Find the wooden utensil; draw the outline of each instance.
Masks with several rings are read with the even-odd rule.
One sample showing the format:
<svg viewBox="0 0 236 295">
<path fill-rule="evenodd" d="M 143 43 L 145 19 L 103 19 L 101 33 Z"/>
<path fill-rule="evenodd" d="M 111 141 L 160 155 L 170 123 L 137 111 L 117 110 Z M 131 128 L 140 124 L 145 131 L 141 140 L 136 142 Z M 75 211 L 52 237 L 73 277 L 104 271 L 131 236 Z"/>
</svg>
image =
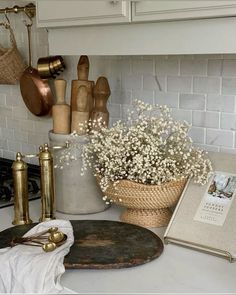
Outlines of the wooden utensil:
<svg viewBox="0 0 236 295">
<path fill-rule="evenodd" d="M 30 24 L 26 24 L 28 36 L 29 56 L 29 65 L 24 71 L 20 79 L 20 88 L 22 97 L 26 105 L 30 112 L 37 116 L 44 116 L 49 114 L 51 110 L 53 103 L 53 96 L 50 88 L 48 84 L 47 80 L 42 80 L 39 75 L 37 70 L 32 67 L 31 60 L 31 29 L 32 23 Z"/>
<path fill-rule="evenodd" d="M 72 111 L 76 111 L 77 109 L 77 103 L 78 91 L 80 86 L 84 86 L 87 87 L 88 91 L 89 110 L 90 114 L 92 110 L 94 105 L 93 92 L 94 85 L 94 81 L 88 81 L 89 69 L 89 60 L 87 56 L 83 55 L 80 58 L 77 66 L 77 70 L 78 80 L 74 80 L 72 81 L 71 90 L 71 107 Z"/>
<path fill-rule="evenodd" d="M 91 119 L 94 123 L 92 128 L 95 130 L 99 130 L 99 126 L 95 123 L 100 119 L 98 118 L 101 118 L 101 122 L 104 126 L 108 126 L 109 118 L 109 113 L 107 109 L 107 101 L 111 93 L 108 81 L 106 77 L 99 77 L 94 88 L 94 93 L 95 105 L 92 111 L 91 115 Z"/>
<path fill-rule="evenodd" d="M 55 80 L 54 85 L 55 83 L 55 88 L 57 100 L 56 104 L 52 106 L 53 126 L 53 132 L 59 134 L 69 134 L 70 132 L 70 107 L 67 103 L 66 105 L 65 101 L 66 81 L 62 79 L 57 79 L 59 80 Z"/>
<path fill-rule="evenodd" d="M 85 86 L 80 86 L 78 90 L 78 94 L 76 102 L 76 110 L 72 111 L 72 115 L 71 132 L 76 131 L 77 134 L 82 135 L 86 134 L 87 132 L 89 116 L 90 116 L 89 107 L 89 95 L 88 88 Z"/>
</svg>

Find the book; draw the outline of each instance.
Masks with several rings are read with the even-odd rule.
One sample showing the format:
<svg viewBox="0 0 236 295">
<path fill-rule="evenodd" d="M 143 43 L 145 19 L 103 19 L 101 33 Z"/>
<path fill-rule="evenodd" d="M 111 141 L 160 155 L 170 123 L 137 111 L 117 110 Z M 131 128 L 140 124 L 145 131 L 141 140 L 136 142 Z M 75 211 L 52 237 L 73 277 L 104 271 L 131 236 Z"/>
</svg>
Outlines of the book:
<svg viewBox="0 0 236 295">
<path fill-rule="evenodd" d="M 172 243 L 184 246 L 226 258 L 230 261 L 236 260 L 236 155 L 223 153 L 209 152 L 208 156 L 212 160 L 213 172 L 206 185 L 201 185 L 194 183 L 193 179 L 189 179 L 177 205 L 164 235 L 164 239 L 165 243 Z"/>
</svg>

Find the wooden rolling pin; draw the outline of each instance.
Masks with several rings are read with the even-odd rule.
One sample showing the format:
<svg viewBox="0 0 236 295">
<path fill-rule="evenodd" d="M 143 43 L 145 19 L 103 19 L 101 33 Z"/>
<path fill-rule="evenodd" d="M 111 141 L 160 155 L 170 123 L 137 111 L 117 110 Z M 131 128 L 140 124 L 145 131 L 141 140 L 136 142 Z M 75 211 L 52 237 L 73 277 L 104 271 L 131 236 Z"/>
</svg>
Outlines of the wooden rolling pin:
<svg viewBox="0 0 236 295">
<path fill-rule="evenodd" d="M 95 105 L 93 109 L 91 114 L 91 118 L 92 122 L 96 122 L 100 117 L 103 125 L 104 126 L 108 126 L 109 120 L 109 113 L 107 109 L 107 101 L 110 95 L 110 89 L 109 84 L 107 78 L 103 77 L 99 77 L 94 88 L 94 93 Z M 92 129 L 97 130 L 99 130 L 99 125 L 98 127 L 96 123 L 95 124 L 91 124 L 93 125 Z"/>
<path fill-rule="evenodd" d="M 71 132 L 76 131 L 77 134 L 82 135 L 86 134 L 87 132 L 88 126 L 88 122 L 90 115 L 89 109 L 88 88 L 85 86 L 80 86 L 78 90 L 78 94 L 76 102 L 76 110 L 73 110 L 72 113 Z"/>
<path fill-rule="evenodd" d="M 77 70 L 78 80 L 72 80 L 71 91 L 71 107 L 72 111 L 76 111 L 77 107 L 77 100 L 79 88 L 81 86 L 86 86 L 88 90 L 88 91 L 89 110 L 90 114 L 94 106 L 93 91 L 94 85 L 94 81 L 88 81 L 89 69 L 89 60 L 87 56 L 83 55 L 82 55 L 79 60 L 77 67 Z"/>
<path fill-rule="evenodd" d="M 52 108 L 53 128 L 53 132 L 59 134 L 69 134 L 70 132 L 70 107 L 67 103 L 66 105 L 65 101 L 66 81 L 62 79 L 59 79 L 54 81 L 55 87 L 56 97 L 57 101 L 55 105 L 54 104 Z"/>
</svg>

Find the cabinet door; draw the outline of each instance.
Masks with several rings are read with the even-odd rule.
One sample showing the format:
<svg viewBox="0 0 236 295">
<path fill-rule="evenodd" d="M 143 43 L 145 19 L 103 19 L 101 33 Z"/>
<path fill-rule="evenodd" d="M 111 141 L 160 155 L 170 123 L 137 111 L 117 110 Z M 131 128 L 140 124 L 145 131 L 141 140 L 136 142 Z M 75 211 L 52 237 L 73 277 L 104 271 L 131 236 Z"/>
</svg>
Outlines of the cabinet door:
<svg viewBox="0 0 236 295">
<path fill-rule="evenodd" d="M 46 0 L 37 0 L 37 27 L 53 27 L 78 26 L 99 24 L 122 23 L 128 23 L 130 20 L 131 5 L 129 1 L 80 1 L 68 0 L 64 1 Z"/>
<path fill-rule="evenodd" d="M 217 17 L 232 16 L 236 15 L 236 0 L 227 1 L 229 0 L 220 1 L 208 0 L 200 1 L 193 1 L 189 0 L 181 1 L 182 0 L 174 1 L 159 0 L 155 1 L 132 1 L 132 20 L 137 22 L 142 21 L 148 21 L 171 20 L 185 19 L 200 18 L 208 18 Z"/>
</svg>

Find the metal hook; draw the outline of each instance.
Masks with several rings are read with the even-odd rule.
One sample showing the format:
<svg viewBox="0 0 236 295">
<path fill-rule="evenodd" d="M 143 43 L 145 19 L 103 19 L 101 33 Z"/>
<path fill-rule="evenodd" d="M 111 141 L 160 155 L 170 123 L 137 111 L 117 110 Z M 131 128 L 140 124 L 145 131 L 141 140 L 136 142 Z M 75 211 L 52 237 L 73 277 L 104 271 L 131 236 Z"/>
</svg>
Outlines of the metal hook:
<svg viewBox="0 0 236 295">
<path fill-rule="evenodd" d="M 32 15 L 31 14 L 27 8 L 26 6 L 24 9 L 25 16 L 26 15 L 30 21 L 28 24 L 26 20 L 23 21 L 26 26 L 29 27 L 33 25 Z"/>
<path fill-rule="evenodd" d="M 5 16 L 5 17 L 7 20 L 8 25 L 10 25 L 10 21 L 7 15 L 7 7 L 4 12 Z"/>
</svg>

